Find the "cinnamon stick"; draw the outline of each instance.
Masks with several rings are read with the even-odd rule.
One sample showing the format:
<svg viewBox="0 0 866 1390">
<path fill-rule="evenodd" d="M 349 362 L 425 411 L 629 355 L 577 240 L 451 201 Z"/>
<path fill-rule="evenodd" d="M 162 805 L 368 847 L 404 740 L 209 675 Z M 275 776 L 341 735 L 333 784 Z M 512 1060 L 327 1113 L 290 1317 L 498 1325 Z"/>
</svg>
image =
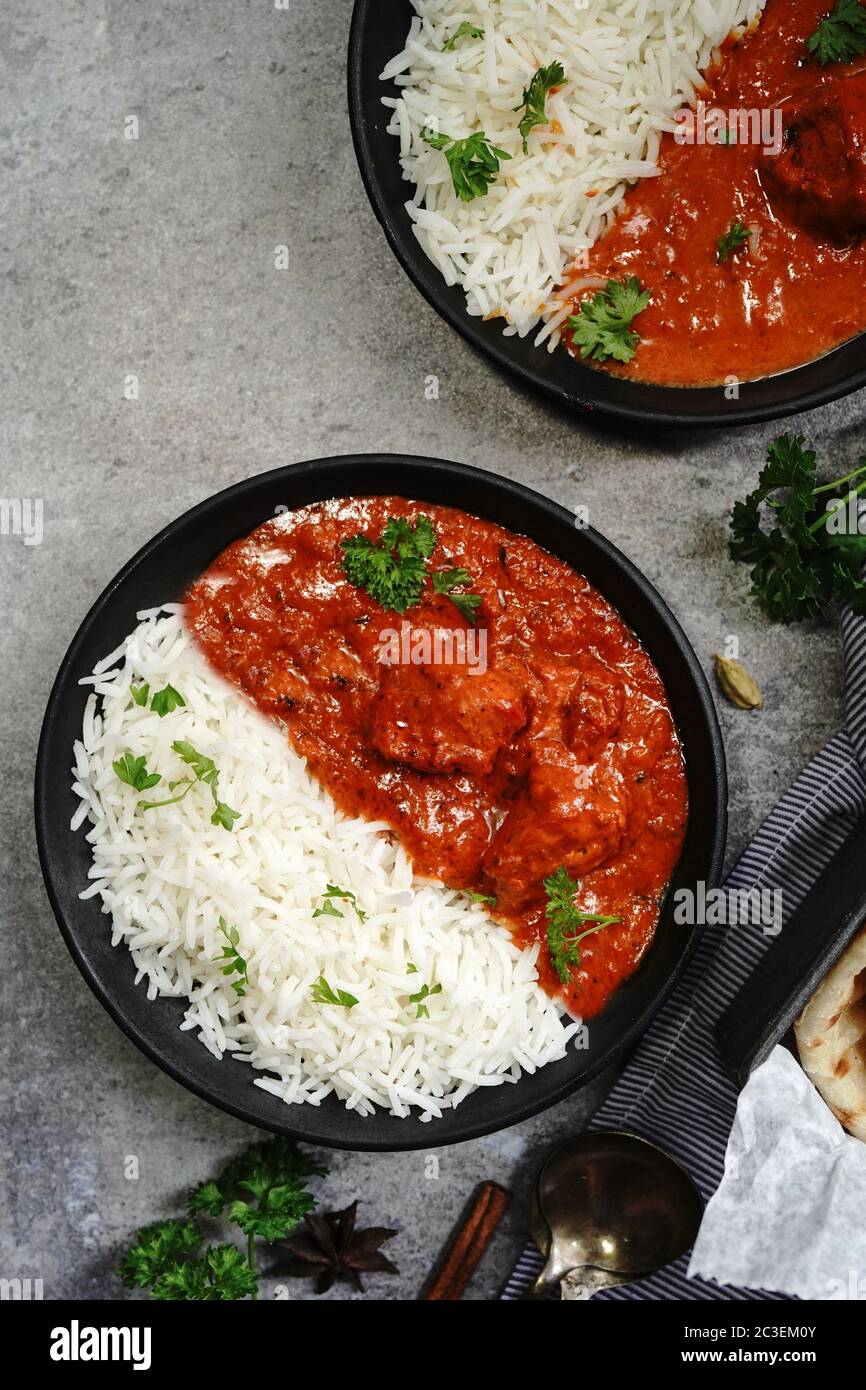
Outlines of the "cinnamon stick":
<svg viewBox="0 0 866 1390">
<path fill-rule="evenodd" d="M 484 1181 L 477 1189 L 473 1198 L 442 1257 L 435 1274 L 423 1294 L 423 1301 L 455 1301 L 461 1298 L 510 1200 L 510 1193 L 494 1181 Z"/>
</svg>

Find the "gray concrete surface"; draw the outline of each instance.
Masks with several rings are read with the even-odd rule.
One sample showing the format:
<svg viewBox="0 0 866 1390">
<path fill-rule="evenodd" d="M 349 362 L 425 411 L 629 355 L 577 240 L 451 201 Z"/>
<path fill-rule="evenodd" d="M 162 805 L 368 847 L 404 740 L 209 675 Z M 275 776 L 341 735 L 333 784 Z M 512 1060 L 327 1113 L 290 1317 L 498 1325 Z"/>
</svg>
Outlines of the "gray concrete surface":
<svg viewBox="0 0 866 1390">
<path fill-rule="evenodd" d="M 43 706 L 62 653 L 93 598 L 135 549 L 176 514 L 225 484 L 289 461 L 353 450 L 423 451 L 474 463 L 520 480 L 569 505 L 587 504 L 592 521 L 640 565 L 675 609 L 706 665 L 726 634 L 735 632 L 768 700 L 760 716 L 722 709 L 731 776 L 731 860 L 799 769 L 842 720 L 837 630 L 770 630 L 747 601 L 745 576 L 726 559 L 725 526 L 731 502 L 752 481 L 773 427 L 717 435 L 623 433 L 558 412 L 491 370 L 422 301 L 395 263 L 366 203 L 349 137 L 343 75 L 350 0 L 292 0 L 285 11 L 269 0 L 34 0 L 0 11 L 2 203 L 2 495 L 44 500 L 44 541 L 28 547 L 15 535 L 0 538 L 5 630 L 0 762 L 4 781 L 2 1030 L 3 1152 L 0 1276 L 43 1278 L 45 1298 L 115 1299 L 117 1249 L 135 1225 L 175 1210 L 177 1193 L 238 1149 L 249 1131 L 176 1087 L 125 1040 L 82 983 L 57 933 L 40 879 L 31 820 L 31 776 Z M 425 1177 L 425 1155 L 333 1155 L 324 1197 L 333 1206 L 361 1195 L 367 1220 L 401 1228 L 392 1249 L 401 1277 L 369 1282 L 374 1296 L 413 1299 L 460 1207 L 479 1178 L 494 1177 L 515 1190 L 513 1210 L 472 1285 L 471 1298 L 494 1298 L 520 1244 L 527 1180 L 545 1145 L 579 1127 L 598 1098 L 595 1091 L 501 1135 L 439 1152 L 440 1179 Z M 863 395 L 801 419 L 800 425 L 825 454 L 845 465 L 864 447 Z M 431 372 L 441 380 L 439 401 L 425 401 L 424 382 Z M 273 268 L 278 244 L 290 247 L 288 271 Z M 128 1154 L 140 1160 L 138 1181 L 123 1176 Z M 124 138 L 127 117 L 138 117 L 138 140 Z M 139 399 L 124 398 L 128 376 L 138 377 Z"/>
</svg>

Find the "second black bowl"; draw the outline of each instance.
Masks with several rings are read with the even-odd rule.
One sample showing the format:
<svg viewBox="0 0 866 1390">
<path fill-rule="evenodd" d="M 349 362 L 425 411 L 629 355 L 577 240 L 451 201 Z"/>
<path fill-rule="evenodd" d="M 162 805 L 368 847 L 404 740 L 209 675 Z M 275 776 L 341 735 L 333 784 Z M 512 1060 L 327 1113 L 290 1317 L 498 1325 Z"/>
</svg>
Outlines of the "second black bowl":
<svg viewBox="0 0 866 1390">
<path fill-rule="evenodd" d="M 415 11 L 410 0 L 355 0 L 348 55 L 348 101 L 353 137 L 361 174 L 373 208 L 394 253 L 416 287 L 443 318 L 467 340 L 499 366 L 516 373 L 522 380 L 564 405 L 636 422 L 663 425 L 724 427 L 780 418 L 816 407 L 866 386 L 866 335 L 862 335 L 811 363 L 784 373 L 740 384 L 738 398 L 727 400 L 722 387 L 684 388 L 658 386 L 622 379 L 580 363 L 564 351 L 533 347 L 532 334 L 523 339 L 504 336 L 499 322 L 471 317 L 466 311 L 464 294 L 458 285 L 449 287 L 416 240 L 405 205 L 412 195 L 412 186 L 401 177 L 398 140 L 386 132 L 390 114 L 381 97 L 398 95 L 397 86 L 380 81 L 380 73 L 400 49 Z"/>
</svg>

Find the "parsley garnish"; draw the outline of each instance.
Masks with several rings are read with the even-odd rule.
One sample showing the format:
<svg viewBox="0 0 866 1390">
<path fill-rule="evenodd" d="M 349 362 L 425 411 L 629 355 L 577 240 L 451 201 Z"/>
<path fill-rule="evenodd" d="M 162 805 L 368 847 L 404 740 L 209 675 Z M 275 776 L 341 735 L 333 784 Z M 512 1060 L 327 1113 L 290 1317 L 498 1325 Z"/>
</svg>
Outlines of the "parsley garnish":
<svg viewBox="0 0 866 1390">
<path fill-rule="evenodd" d="M 205 1183 L 189 1192 L 188 1208 L 191 1215 L 202 1214 L 215 1218 L 226 1212 L 230 1222 L 237 1225 L 249 1237 L 258 1236 L 269 1242 L 279 1240 L 308 1213 L 315 1208 L 316 1202 L 306 1189 L 305 1179 L 311 1176 L 325 1176 L 327 1172 L 286 1140 L 279 1139 L 254 1145 L 226 1167 L 218 1180 Z"/>
<path fill-rule="evenodd" d="M 203 1240 L 196 1222 L 191 1218 L 183 1221 L 175 1219 L 154 1222 L 136 1231 L 133 1243 L 123 1256 L 119 1269 L 121 1280 L 126 1288 L 147 1288 L 157 1283 L 170 1267 L 198 1248 Z"/>
<path fill-rule="evenodd" d="M 121 1280 L 126 1288 L 149 1289 L 151 1298 L 167 1301 L 234 1301 L 257 1297 L 258 1283 L 255 1250 L 256 1236 L 270 1243 L 283 1239 L 317 1204 L 306 1188 L 306 1178 L 328 1173 L 283 1138 L 254 1145 L 225 1168 L 219 1179 L 202 1184 L 188 1193 L 188 1219 L 158 1221 L 138 1229 L 118 1268 Z M 220 1218 L 225 1215 L 247 1235 L 246 1255 L 234 1245 L 226 1242 L 209 1245 L 198 1255 L 203 1239 L 197 1217 Z"/>
<path fill-rule="evenodd" d="M 545 912 L 548 920 L 547 931 L 547 942 L 552 963 L 562 983 L 567 986 L 570 982 L 572 969 L 580 965 L 579 943 L 585 938 L 609 925 L 621 922 L 621 917 L 582 913 L 575 907 L 574 896 L 580 882 L 571 880 L 564 866 L 560 866 L 553 875 L 543 880 L 548 902 Z M 596 924 L 584 930 L 579 930 L 587 921 Z"/>
<path fill-rule="evenodd" d="M 846 63 L 866 53 L 866 8 L 857 0 L 837 0 L 832 12 L 820 22 L 816 30 L 806 41 L 807 50 L 817 56 L 822 65 L 833 63 Z"/>
<path fill-rule="evenodd" d="M 651 292 L 642 290 L 637 277 L 627 277 L 623 282 L 609 281 L 606 288 L 581 304 L 578 315 L 569 317 L 568 322 L 573 331 L 574 344 L 580 347 L 582 357 L 602 361 L 613 359 L 621 363 L 628 363 L 634 356 L 640 337 L 631 327 L 634 319 L 651 301 Z"/>
<path fill-rule="evenodd" d="M 230 831 L 241 813 L 235 811 L 225 803 L 219 800 L 218 793 L 219 772 L 214 761 L 194 748 L 192 744 L 185 740 L 177 740 L 172 743 L 172 749 L 194 773 L 194 779 L 181 779 L 168 784 L 173 792 L 178 787 L 184 787 L 178 795 L 158 802 L 139 802 L 139 809 L 146 811 L 177 803 L 183 800 L 193 785 L 200 782 L 210 787 L 215 806 L 211 819 L 211 824 L 220 826 Z"/>
<path fill-rule="evenodd" d="M 816 451 L 805 448 L 804 436 L 782 435 L 772 443 L 755 489 L 734 507 L 731 522 L 733 538 L 729 546 L 731 558 L 751 565 L 752 593 L 762 610 L 772 619 L 785 623 L 818 617 L 833 600 L 849 601 L 856 612 L 866 612 L 866 588 L 860 578 L 861 563 L 866 555 L 866 534 L 837 534 L 831 523 L 833 512 L 826 504 L 837 500 L 843 508 L 851 496 L 858 497 L 866 487 L 866 457 L 861 457 L 856 468 L 833 482 L 816 487 Z M 854 484 L 847 492 L 839 491 L 848 483 Z"/>
<path fill-rule="evenodd" d="M 149 692 L 149 683 L 145 682 L 141 686 L 137 687 L 130 684 L 130 693 L 136 705 L 142 707 L 146 706 Z"/>
<path fill-rule="evenodd" d="M 560 62 L 556 61 L 547 66 L 537 69 L 523 93 L 522 101 L 514 110 L 524 109 L 524 114 L 519 123 L 519 131 L 522 138 L 523 154 L 528 153 L 528 135 L 535 126 L 547 124 L 545 108 L 546 96 L 550 90 L 561 85 L 565 80 L 565 72 Z"/>
<path fill-rule="evenodd" d="M 131 752 L 126 752 L 122 757 L 112 763 L 113 770 L 121 781 L 131 786 L 137 791 L 146 790 L 158 784 L 161 780 L 161 774 L 148 772 L 144 755 L 134 758 Z"/>
<path fill-rule="evenodd" d="M 350 1009 L 359 1003 L 358 998 L 341 989 L 334 990 L 329 984 L 324 976 L 321 976 L 318 981 L 314 984 L 311 995 L 313 1002 L 340 1006 Z"/>
<path fill-rule="evenodd" d="M 721 264 L 727 261 L 729 257 L 742 249 L 747 245 L 748 239 L 753 236 L 753 232 L 740 221 L 734 221 L 729 230 L 717 239 L 717 262 Z"/>
<path fill-rule="evenodd" d="M 175 709 L 185 705 L 184 697 L 170 684 L 154 694 L 151 701 L 151 709 L 158 714 L 161 719 Z"/>
<path fill-rule="evenodd" d="M 473 583 L 472 577 L 465 568 L 459 567 L 447 570 L 435 571 L 431 575 L 434 591 L 447 596 L 469 624 L 475 626 L 475 611 L 483 602 L 482 596 L 474 593 L 453 593 L 454 588 L 461 588 Z"/>
<path fill-rule="evenodd" d="M 221 973 L 227 977 L 233 974 L 238 975 L 237 979 L 231 982 L 234 992 L 240 997 L 244 997 L 248 983 L 247 962 L 241 955 L 238 949 L 240 939 L 238 929 L 227 925 L 224 916 L 219 916 L 219 929 L 227 939 L 228 944 L 222 947 L 221 957 L 217 958 L 217 963 L 228 962 L 222 965 Z"/>
<path fill-rule="evenodd" d="M 256 1274 L 238 1248 L 228 1242 L 209 1246 L 203 1257 L 176 1263 L 168 1269 L 151 1289 L 151 1298 L 162 1301 L 238 1301 L 257 1296 L 258 1283 Z"/>
<path fill-rule="evenodd" d="M 468 202 L 485 195 L 499 173 L 500 160 L 512 158 L 509 154 L 493 145 L 482 131 L 462 139 L 455 139 L 424 126 L 420 138 L 435 149 L 443 152 L 450 168 L 455 192 L 461 201 Z"/>
<path fill-rule="evenodd" d="M 384 607 L 401 613 L 419 601 L 426 575 L 426 562 L 436 546 L 436 534 L 428 518 L 421 516 L 414 527 L 404 518 L 389 518 L 378 544 L 360 533 L 341 542 L 344 554 L 343 568 L 351 583 L 366 590 L 369 595 Z"/>
<path fill-rule="evenodd" d="M 442 983 L 438 983 L 430 988 L 424 983 L 419 991 L 409 996 L 410 1003 L 416 1004 L 416 1020 L 424 1017 L 429 1018 L 429 1011 L 423 1001 L 442 992 Z"/>
<path fill-rule="evenodd" d="M 314 918 L 326 915 L 342 918 L 344 914 L 336 907 L 335 898 L 349 901 L 361 923 L 367 921 L 367 914 L 359 908 L 356 896 L 352 891 L 344 889 L 328 882 L 322 905 L 313 912 Z"/>
<path fill-rule="evenodd" d="M 479 39 L 484 38 L 484 30 L 470 22 L 464 20 L 443 44 L 443 51 L 453 51 L 457 42 L 464 37 Z"/>
<path fill-rule="evenodd" d="M 473 903 L 480 904 L 486 904 L 493 908 L 497 905 L 497 897 L 483 894 L 470 889 L 461 890 Z"/>
</svg>

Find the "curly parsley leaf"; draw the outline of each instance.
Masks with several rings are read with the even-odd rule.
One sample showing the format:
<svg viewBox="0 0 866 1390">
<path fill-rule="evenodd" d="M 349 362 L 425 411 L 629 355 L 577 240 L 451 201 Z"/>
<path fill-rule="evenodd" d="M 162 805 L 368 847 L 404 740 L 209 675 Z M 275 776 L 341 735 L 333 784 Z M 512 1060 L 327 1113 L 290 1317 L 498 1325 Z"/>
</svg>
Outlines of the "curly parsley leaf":
<svg viewBox="0 0 866 1390">
<path fill-rule="evenodd" d="M 238 1248 L 226 1243 L 209 1246 L 202 1258 L 182 1262 L 167 1270 L 153 1287 L 150 1297 L 160 1301 L 237 1301 L 257 1296 L 258 1278 Z"/>
<path fill-rule="evenodd" d="M 126 1288 L 149 1288 L 159 1280 L 169 1268 L 201 1245 L 202 1236 L 194 1220 L 181 1221 L 176 1219 L 155 1222 L 138 1229 L 135 1233 L 131 1244 L 123 1256 L 119 1266 L 119 1275 Z"/>
<path fill-rule="evenodd" d="M 420 133 L 423 141 L 444 154 L 450 168 L 454 190 L 461 201 L 468 202 L 485 195 L 498 176 L 501 161 L 510 159 L 511 155 L 492 144 L 482 131 L 462 139 L 456 139 L 425 126 Z"/>
<path fill-rule="evenodd" d="M 185 699 L 178 690 L 170 684 L 154 694 L 151 701 L 151 709 L 162 718 L 177 708 L 185 706 Z"/>
<path fill-rule="evenodd" d="M 436 546 L 436 534 L 428 518 L 421 516 L 413 527 L 405 518 L 389 518 L 378 543 L 360 533 L 342 541 L 344 571 L 352 584 L 363 589 L 384 608 L 402 613 L 419 601 L 426 576 L 426 562 Z"/>
<path fill-rule="evenodd" d="M 331 916 L 342 918 L 343 914 L 336 905 L 336 900 L 343 900 L 349 902 L 353 908 L 360 922 L 364 923 L 367 919 L 367 914 L 358 905 L 356 895 L 351 891 L 328 882 L 321 907 L 317 908 L 313 914 L 314 918 L 322 916 Z"/>
<path fill-rule="evenodd" d="M 816 56 L 823 66 L 833 63 L 846 63 L 866 53 L 866 8 L 857 0 L 838 0 L 830 14 L 820 21 L 817 28 L 806 41 L 807 50 Z"/>
<path fill-rule="evenodd" d="M 213 1218 L 220 1217 L 227 1203 L 227 1199 L 216 1181 L 212 1180 L 201 1184 L 189 1192 L 187 1200 L 188 1209 L 191 1215 L 203 1214 Z"/>
<path fill-rule="evenodd" d="M 225 1211 L 230 1221 L 238 1225 L 248 1236 L 259 1236 L 270 1242 L 281 1238 L 309 1212 L 315 1209 L 316 1201 L 307 1190 L 306 1180 L 313 1176 L 327 1176 L 327 1170 L 309 1158 L 287 1140 L 277 1139 L 254 1145 L 227 1165 L 218 1179 L 203 1183 L 188 1194 L 188 1210 L 192 1215 L 201 1214 L 216 1218 Z"/>
<path fill-rule="evenodd" d="M 334 990 L 329 984 L 325 977 L 321 976 L 312 988 L 311 997 L 313 1002 L 340 1006 L 350 1009 L 359 1003 L 358 999 L 350 993 L 341 989 Z"/>
<path fill-rule="evenodd" d="M 610 280 L 605 288 L 581 304 L 578 315 L 569 317 L 568 322 L 573 331 L 574 344 L 580 348 L 582 357 L 602 361 L 611 359 L 624 364 L 633 358 L 640 339 L 639 334 L 631 328 L 635 317 L 646 308 L 651 299 L 651 292 L 641 289 L 640 281 L 635 277 L 628 277 L 622 282 Z"/>
<path fill-rule="evenodd" d="M 455 594 L 454 589 L 462 589 L 474 582 L 472 577 L 464 567 L 459 567 L 446 570 L 434 571 L 431 576 L 435 593 L 446 595 L 469 624 L 474 626 L 476 621 L 475 610 L 483 603 L 483 598 L 480 594 L 461 592 Z"/>
<path fill-rule="evenodd" d="M 755 234 L 749 229 L 741 221 L 734 221 L 728 231 L 717 239 L 717 263 L 724 264 L 729 258 L 747 246 L 749 239 Z"/>
<path fill-rule="evenodd" d="M 161 775 L 157 773 L 152 773 L 147 770 L 145 756 L 134 757 L 131 752 L 126 752 L 122 757 L 112 763 L 113 770 L 120 781 L 131 786 L 137 791 L 146 790 L 158 784 L 161 780 Z"/>
<path fill-rule="evenodd" d="M 522 138 L 523 153 L 528 154 L 528 135 L 534 127 L 548 123 L 545 108 L 547 94 L 553 89 L 559 87 L 565 80 L 565 71 L 560 62 L 556 61 L 548 65 L 538 68 L 523 93 L 522 101 L 514 110 L 524 110 L 524 114 L 519 123 L 518 129 Z"/>
<path fill-rule="evenodd" d="M 580 941 L 609 925 L 621 922 L 621 917 L 584 913 L 575 908 L 574 897 L 580 882 L 570 879 L 566 867 L 560 866 L 553 875 L 542 881 L 548 898 L 545 914 L 547 918 L 547 942 L 551 961 L 563 985 L 569 985 L 572 970 L 580 965 Z M 588 922 L 595 924 L 587 928 L 583 925 Z"/>
<path fill-rule="evenodd" d="M 316 1200 L 307 1190 L 307 1178 L 327 1175 L 327 1171 L 284 1138 L 255 1144 L 225 1166 L 219 1178 L 200 1184 L 187 1195 L 188 1219 L 156 1222 L 137 1230 L 119 1265 L 119 1275 L 127 1288 L 150 1288 L 152 1298 L 164 1301 L 220 1301 L 255 1299 L 258 1295 L 255 1249 L 256 1236 L 272 1243 L 283 1238 L 316 1207 Z M 215 1220 L 225 1216 L 247 1235 L 246 1254 L 230 1243 L 208 1244 L 201 1253 L 202 1236 L 197 1219 L 200 1215 Z"/>
<path fill-rule="evenodd" d="M 443 44 L 443 51 L 453 51 L 457 42 L 464 37 L 476 39 L 480 39 L 484 38 L 484 29 L 468 21 L 465 21 L 460 23 L 456 29 Z"/>
<path fill-rule="evenodd" d="M 804 436 L 784 434 L 771 444 L 755 490 L 733 506 L 729 552 L 732 559 L 750 565 L 751 593 L 760 607 L 772 620 L 787 623 L 818 617 L 835 601 L 849 601 L 856 612 L 866 612 L 866 589 L 859 574 L 866 555 L 866 535 L 845 529 L 848 500 L 857 501 L 866 486 L 866 457 L 847 475 L 826 484 L 816 485 L 816 451 L 806 448 Z"/>
</svg>

